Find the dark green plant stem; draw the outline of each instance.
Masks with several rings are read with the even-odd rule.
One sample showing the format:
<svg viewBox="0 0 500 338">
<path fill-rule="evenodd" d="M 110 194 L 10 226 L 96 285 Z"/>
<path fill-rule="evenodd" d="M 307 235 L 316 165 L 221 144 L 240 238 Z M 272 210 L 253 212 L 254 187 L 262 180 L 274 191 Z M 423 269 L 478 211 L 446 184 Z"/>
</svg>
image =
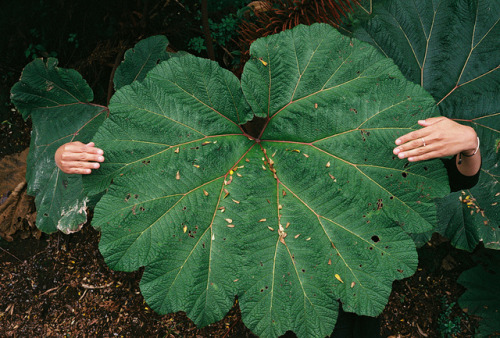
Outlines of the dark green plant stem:
<svg viewBox="0 0 500 338">
<path fill-rule="evenodd" d="M 207 0 L 202 0 L 201 4 L 202 22 L 203 30 L 205 38 L 205 42 L 209 59 L 211 60 L 215 60 L 215 55 L 211 36 L 210 31 L 208 19 L 208 4 Z"/>
</svg>

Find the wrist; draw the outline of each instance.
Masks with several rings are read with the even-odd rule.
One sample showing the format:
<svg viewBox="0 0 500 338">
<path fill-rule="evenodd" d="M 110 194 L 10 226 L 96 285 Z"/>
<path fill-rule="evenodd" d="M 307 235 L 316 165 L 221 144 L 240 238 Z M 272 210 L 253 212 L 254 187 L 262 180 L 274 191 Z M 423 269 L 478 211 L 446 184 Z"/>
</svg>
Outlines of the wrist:
<svg viewBox="0 0 500 338">
<path fill-rule="evenodd" d="M 465 156 L 467 157 L 471 157 L 477 154 L 478 150 L 479 150 L 480 142 L 479 137 L 476 136 L 475 148 L 470 148 L 466 150 L 460 152 L 460 154 Z"/>
</svg>

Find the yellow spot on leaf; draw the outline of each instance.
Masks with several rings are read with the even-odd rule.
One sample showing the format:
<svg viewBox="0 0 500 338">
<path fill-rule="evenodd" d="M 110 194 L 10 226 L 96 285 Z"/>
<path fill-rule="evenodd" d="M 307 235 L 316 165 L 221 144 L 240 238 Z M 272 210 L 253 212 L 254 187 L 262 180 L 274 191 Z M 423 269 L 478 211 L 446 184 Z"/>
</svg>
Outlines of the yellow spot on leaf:
<svg viewBox="0 0 500 338">
<path fill-rule="evenodd" d="M 183 231 L 185 234 L 187 230 L 187 226 L 185 224 L 183 227 Z"/>
<path fill-rule="evenodd" d="M 342 283 L 344 283 L 339 274 L 335 274 L 335 278 L 341 282 Z"/>
</svg>

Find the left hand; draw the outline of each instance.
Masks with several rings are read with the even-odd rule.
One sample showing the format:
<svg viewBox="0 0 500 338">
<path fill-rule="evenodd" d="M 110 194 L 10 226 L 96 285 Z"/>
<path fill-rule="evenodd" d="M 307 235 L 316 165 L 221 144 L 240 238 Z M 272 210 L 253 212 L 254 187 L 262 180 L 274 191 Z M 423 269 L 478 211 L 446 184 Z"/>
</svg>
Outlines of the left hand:
<svg viewBox="0 0 500 338">
<path fill-rule="evenodd" d="M 448 156 L 454 155 L 461 152 L 466 153 L 473 153 L 477 146 L 477 135 L 473 128 L 455 122 L 445 117 L 435 117 L 418 121 L 418 124 L 424 127 L 424 128 L 406 134 L 398 138 L 395 142 L 397 146 L 392 152 L 401 159 L 406 158 L 411 162 L 419 161 Z"/>
</svg>

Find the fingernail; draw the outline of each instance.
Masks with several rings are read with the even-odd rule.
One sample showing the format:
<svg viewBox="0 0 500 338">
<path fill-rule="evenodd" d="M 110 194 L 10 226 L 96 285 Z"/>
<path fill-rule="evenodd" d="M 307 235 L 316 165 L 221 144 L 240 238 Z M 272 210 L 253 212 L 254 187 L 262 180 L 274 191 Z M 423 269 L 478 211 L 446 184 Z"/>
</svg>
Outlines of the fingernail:
<svg viewBox="0 0 500 338">
<path fill-rule="evenodd" d="M 425 120 L 418 120 L 418 123 L 425 123 Z"/>
<path fill-rule="evenodd" d="M 413 162 L 414 160 L 414 158 L 413 157 L 409 157 L 408 160 L 409 162 Z"/>
<path fill-rule="evenodd" d="M 402 144 L 401 143 L 401 140 L 399 139 L 398 139 L 394 142 L 398 145 Z"/>
<path fill-rule="evenodd" d="M 99 149 L 98 148 L 97 154 L 102 155 L 103 155 L 103 150 Z"/>
<path fill-rule="evenodd" d="M 101 166 L 100 165 L 99 163 L 95 163 L 94 166 L 95 169 L 97 169 Z"/>
<path fill-rule="evenodd" d="M 97 160 L 100 162 L 103 162 L 104 161 L 104 157 L 103 156 L 99 156 Z"/>
<path fill-rule="evenodd" d="M 399 148 L 394 148 L 393 153 L 396 155 L 400 153 L 401 149 Z"/>
<path fill-rule="evenodd" d="M 400 153 L 399 152 L 398 157 L 401 159 L 405 158 L 405 153 Z"/>
</svg>

